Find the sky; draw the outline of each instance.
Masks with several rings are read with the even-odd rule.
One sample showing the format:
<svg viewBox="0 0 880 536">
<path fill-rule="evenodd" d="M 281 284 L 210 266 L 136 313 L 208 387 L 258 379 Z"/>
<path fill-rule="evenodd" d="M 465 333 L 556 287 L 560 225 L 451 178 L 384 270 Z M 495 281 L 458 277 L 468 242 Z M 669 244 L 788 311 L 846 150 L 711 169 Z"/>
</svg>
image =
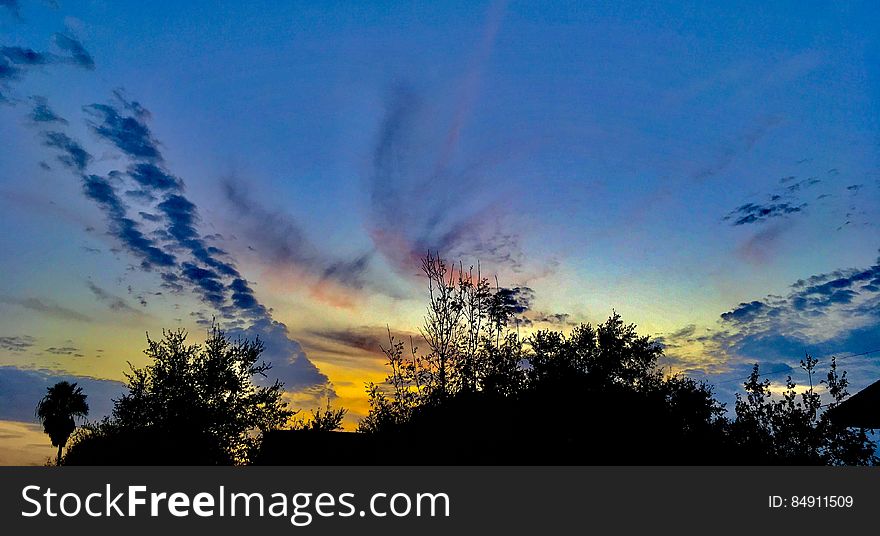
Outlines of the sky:
<svg viewBox="0 0 880 536">
<path fill-rule="evenodd" d="M 729 402 L 755 362 L 780 386 L 786 373 L 803 382 L 797 364 L 807 351 L 819 358 L 820 372 L 836 354 L 856 391 L 880 377 L 880 80 L 880 9 L 875 2 L 655 2 L 315 2 L 301 3 L 210 1 L 177 2 L 0 0 L 0 464 L 44 463 L 53 451 L 33 418 L 33 408 L 47 386 L 63 378 L 83 384 L 95 418 L 109 412 L 129 363 L 144 366 L 146 337 L 182 327 L 199 343 L 213 321 L 232 334 L 264 339 L 272 376 L 283 381 L 295 407 L 310 408 L 327 400 L 349 409 L 345 426 L 352 429 L 367 410 L 364 384 L 387 375 L 380 347 L 388 327 L 399 333 L 416 333 L 424 311 L 425 284 L 418 277 L 418 258 L 430 249 L 497 276 L 504 287 L 526 289 L 522 328 L 567 330 L 581 322 L 601 322 L 614 310 L 665 345 L 664 368 L 714 382 L 719 398 Z"/>
</svg>

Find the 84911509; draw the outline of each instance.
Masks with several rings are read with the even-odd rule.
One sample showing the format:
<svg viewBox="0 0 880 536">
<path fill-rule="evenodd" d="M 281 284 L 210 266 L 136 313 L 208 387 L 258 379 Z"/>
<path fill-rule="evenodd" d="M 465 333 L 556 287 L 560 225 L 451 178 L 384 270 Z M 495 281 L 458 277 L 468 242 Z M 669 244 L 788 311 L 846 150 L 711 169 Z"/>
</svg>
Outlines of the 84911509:
<svg viewBox="0 0 880 536">
<path fill-rule="evenodd" d="M 853 496 L 847 495 L 793 495 L 789 497 L 785 497 L 777 495 L 770 495 L 768 498 L 768 507 L 773 508 L 851 508 L 854 504 L 854 500 Z"/>
</svg>

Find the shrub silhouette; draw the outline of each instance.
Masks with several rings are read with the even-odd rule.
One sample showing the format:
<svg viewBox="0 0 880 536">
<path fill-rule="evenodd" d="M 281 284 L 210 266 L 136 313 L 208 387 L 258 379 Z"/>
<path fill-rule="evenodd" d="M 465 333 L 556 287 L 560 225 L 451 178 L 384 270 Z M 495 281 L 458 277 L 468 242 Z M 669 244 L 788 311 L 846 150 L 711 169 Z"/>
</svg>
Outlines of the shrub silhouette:
<svg viewBox="0 0 880 536">
<path fill-rule="evenodd" d="M 70 383 L 66 381 L 61 381 L 52 386 L 47 388 L 47 393 L 37 404 L 35 414 L 42 424 L 45 432 L 49 436 L 53 446 L 57 446 L 58 450 L 55 464 L 60 465 L 62 460 L 62 450 L 76 427 L 75 418 L 82 418 L 88 415 L 89 407 L 86 401 L 87 397 L 76 383 Z"/>
<path fill-rule="evenodd" d="M 66 462 L 86 464 L 216 464 L 245 463 L 257 446 L 261 433 L 284 425 L 294 414 L 282 398 L 283 386 L 278 380 L 268 387 L 256 386 L 253 376 L 264 376 L 271 366 L 259 360 L 264 347 L 259 340 L 231 340 L 220 330 L 214 327 L 204 345 L 187 345 L 187 332 L 182 330 L 163 332 L 163 339 L 156 341 L 148 338 L 148 347 L 145 352 L 152 362 L 142 369 L 133 368 L 126 374 L 128 392 L 114 402 L 112 416 L 87 427 L 67 453 Z"/>
</svg>

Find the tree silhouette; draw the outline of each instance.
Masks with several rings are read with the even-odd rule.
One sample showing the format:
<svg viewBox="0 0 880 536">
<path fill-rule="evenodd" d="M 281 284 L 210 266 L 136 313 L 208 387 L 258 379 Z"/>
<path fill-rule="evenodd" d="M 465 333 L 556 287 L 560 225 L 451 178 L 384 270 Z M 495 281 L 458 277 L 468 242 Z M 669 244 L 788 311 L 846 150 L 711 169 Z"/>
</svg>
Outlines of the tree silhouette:
<svg viewBox="0 0 880 536">
<path fill-rule="evenodd" d="M 542 329 L 523 339 L 510 327 L 525 308 L 517 299 L 515 290 L 490 285 L 477 270 L 446 265 L 437 255 L 428 254 L 421 263 L 428 285 L 428 306 L 419 339 L 405 342 L 388 331 L 388 344 L 382 346 L 390 371 L 384 384 L 367 384 L 370 410 L 358 429 L 375 439 L 379 463 L 459 463 L 774 464 L 830 464 L 853 465 L 877 463 L 876 446 L 865 431 L 836 425 L 827 413 L 848 396 L 846 374 L 838 372 L 834 358 L 826 378 L 814 383 L 817 361 L 808 355 L 801 364 L 809 379 L 809 388 L 802 393 L 790 377 L 782 394 L 773 394 L 756 366 L 744 385 L 745 395 L 738 395 L 732 417 L 715 397 L 712 386 L 681 375 L 664 375 L 658 364 L 664 347 L 626 322 L 615 312 L 600 325 L 580 324 L 567 333 Z M 818 388 L 824 384 L 831 401 L 824 404 Z"/>
<path fill-rule="evenodd" d="M 57 446 L 56 464 L 61 465 L 62 450 L 69 438 L 76 428 L 75 419 L 87 416 L 89 407 L 86 401 L 87 397 L 76 383 L 70 383 L 66 381 L 61 381 L 52 386 L 47 388 L 47 393 L 39 402 L 36 407 L 35 414 L 42 424 L 45 432 L 49 436 L 53 446 Z"/>
<path fill-rule="evenodd" d="M 798 396 L 792 377 L 787 377 L 785 391 L 775 399 L 771 394 L 769 380 L 760 381 L 759 366 L 755 365 L 750 376 L 744 385 L 746 397 L 737 394 L 736 416 L 730 426 L 732 440 L 743 451 L 744 455 L 759 463 L 786 464 L 868 465 L 877 463 L 876 446 L 863 429 L 851 429 L 833 423 L 829 412 L 848 396 L 846 372 L 838 373 L 836 359 L 832 358 L 827 377 L 819 382 L 826 385 L 831 401 L 823 407 L 820 396 L 812 382 L 817 360 L 807 354 L 800 364 L 809 378 L 809 388 Z"/>
<path fill-rule="evenodd" d="M 342 422 L 347 411 L 345 408 L 332 409 L 329 397 L 325 408 L 317 408 L 312 411 L 311 419 L 305 420 L 299 420 L 290 427 L 295 430 L 301 430 L 317 432 L 330 432 L 342 429 Z"/>
<path fill-rule="evenodd" d="M 127 449 L 137 464 L 245 464 L 258 445 L 262 433 L 285 425 L 294 414 L 283 399 L 283 385 L 277 380 L 269 386 L 258 386 L 253 379 L 265 376 L 271 365 L 259 360 L 264 347 L 260 340 L 230 340 L 220 329 L 213 327 L 204 345 L 187 345 L 187 332 L 180 330 L 163 332 L 162 340 L 149 340 L 145 353 L 152 361 L 144 368 L 132 368 L 126 375 L 128 392 L 115 401 L 112 416 L 88 428 L 88 432 L 69 449 L 68 458 L 71 463 L 108 463 L 95 458 Z"/>
</svg>

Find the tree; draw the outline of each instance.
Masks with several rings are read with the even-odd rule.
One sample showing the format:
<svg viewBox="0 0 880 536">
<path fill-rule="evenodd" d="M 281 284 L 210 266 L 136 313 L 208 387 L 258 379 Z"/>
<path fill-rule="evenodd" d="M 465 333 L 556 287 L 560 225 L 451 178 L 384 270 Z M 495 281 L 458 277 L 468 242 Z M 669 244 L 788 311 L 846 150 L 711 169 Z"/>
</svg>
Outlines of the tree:
<svg viewBox="0 0 880 536">
<path fill-rule="evenodd" d="M 532 352 L 528 357 L 530 366 L 529 375 L 531 382 L 552 384 L 562 381 L 569 381 L 575 378 L 582 378 L 593 388 L 645 389 L 660 382 L 660 372 L 657 367 L 657 361 L 663 354 L 662 346 L 646 336 L 639 336 L 635 324 L 624 324 L 619 314 L 614 311 L 611 317 L 595 328 L 590 324 L 582 324 L 574 328 L 568 337 L 559 332 L 539 331 L 529 339 Z"/>
<path fill-rule="evenodd" d="M 76 428 L 75 418 L 85 418 L 90 410 L 86 400 L 87 396 L 77 384 L 61 381 L 52 386 L 47 388 L 47 393 L 39 402 L 36 407 L 35 414 L 42 423 L 45 433 L 49 435 L 52 445 L 58 448 L 56 464 L 60 465 L 62 450 L 69 438 Z"/>
<path fill-rule="evenodd" d="M 776 399 L 770 394 L 770 380 L 760 381 L 759 366 L 755 365 L 749 378 L 744 384 L 746 397 L 737 394 L 736 416 L 730 427 L 732 439 L 744 457 L 745 461 L 778 464 L 868 465 L 877 464 L 876 445 L 862 429 L 855 430 L 838 425 L 831 419 L 829 411 L 838 405 L 848 396 L 846 372 L 838 373 L 836 358 L 832 358 L 827 376 L 819 384 L 826 384 L 830 402 L 824 405 L 813 381 L 818 360 L 807 354 L 800 364 L 809 379 L 809 388 L 798 396 L 797 387 L 790 376 L 786 380 L 785 390 Z"/>
<path fill-rule="evenodd" d="M 259 359 L 264 347 L 260 340 L 230 339 L 220 329 L 213 327 L 204 345 L 187 345 L 187 332 L 180 330 L 164 332 L 161 340 L 148 339 L 148 348 L 144 351 L 151 361 L 145 368 L 133 368 L 126 374 L 128 392 L 115 402 L 111 418 L 90 427 L 90 432 L 68 453 L 73 459 L 92 460 L 88 453 L 89 445 L 104 445 L 103 450 L 119 450 L 119 445 L 125 445 L 137 459 L 130 463 L 226 464 L 246 462 L 256 447 L 263 432 L 285 426 L 294 414 L 283 399 L 283 385 L 277 380 L 269 386 L 258 386 L 253 378 L 264 377 L 271 366 Z"/>
<path fill-rule="evenodd" d="M 304 430 L 316 432 L 330 432 L 342 429 L 342 422 L 347 411 L 343 408 L 332 410 L 329 397 L 325 408 L 319 408 L 312 410 L 312 414 L 310 420 L 300 420 L 294 423 L 291 428 L 295 430 Z"/>
<path fill-rule="evenodd" d="M 800 364 L 809 377 L 809 389 L 799 389 L 789 376 L 782 394 L 771 393 L 769 380 L 762 380 L 757 364 L 744 384 L 745 394 L 737 394 L 734 418 L 726 416 L 726 407 L 716 399 L 711 385 L 682 375 L 664 376 L 658 364 L 663 355 L 663 346 L 614 313 L 600 325 L 580 324 L 568 333 L 542 329 L 523 339 L 509 327 L 529 305 L 516 288 L 492 287 L 478 269 L 447 264 L 430 252 L 421 263 L 428 287 L 428 305 L 418 342 L 427 348 L 421 353 L 412 337 L 407 345 L 388 330 L 388 345 L 381 345 L 390 371 L 384 383 L 367 385 L 370 409 L 358 430 L 375 435 L 392 463 L 519 463 L 804 464 L 860 465 L 877 463 L 876 447 L 864 430 L 849 429 L 836 424 L 827 413 L 847 397 L 846 373 L 839 374 L 834 358 L 826 379 L 814 383 L 817 361 L 808 354 Z M 830 400 L 823 404 L 820 385 L 825 384 Z"/>
</svg>

